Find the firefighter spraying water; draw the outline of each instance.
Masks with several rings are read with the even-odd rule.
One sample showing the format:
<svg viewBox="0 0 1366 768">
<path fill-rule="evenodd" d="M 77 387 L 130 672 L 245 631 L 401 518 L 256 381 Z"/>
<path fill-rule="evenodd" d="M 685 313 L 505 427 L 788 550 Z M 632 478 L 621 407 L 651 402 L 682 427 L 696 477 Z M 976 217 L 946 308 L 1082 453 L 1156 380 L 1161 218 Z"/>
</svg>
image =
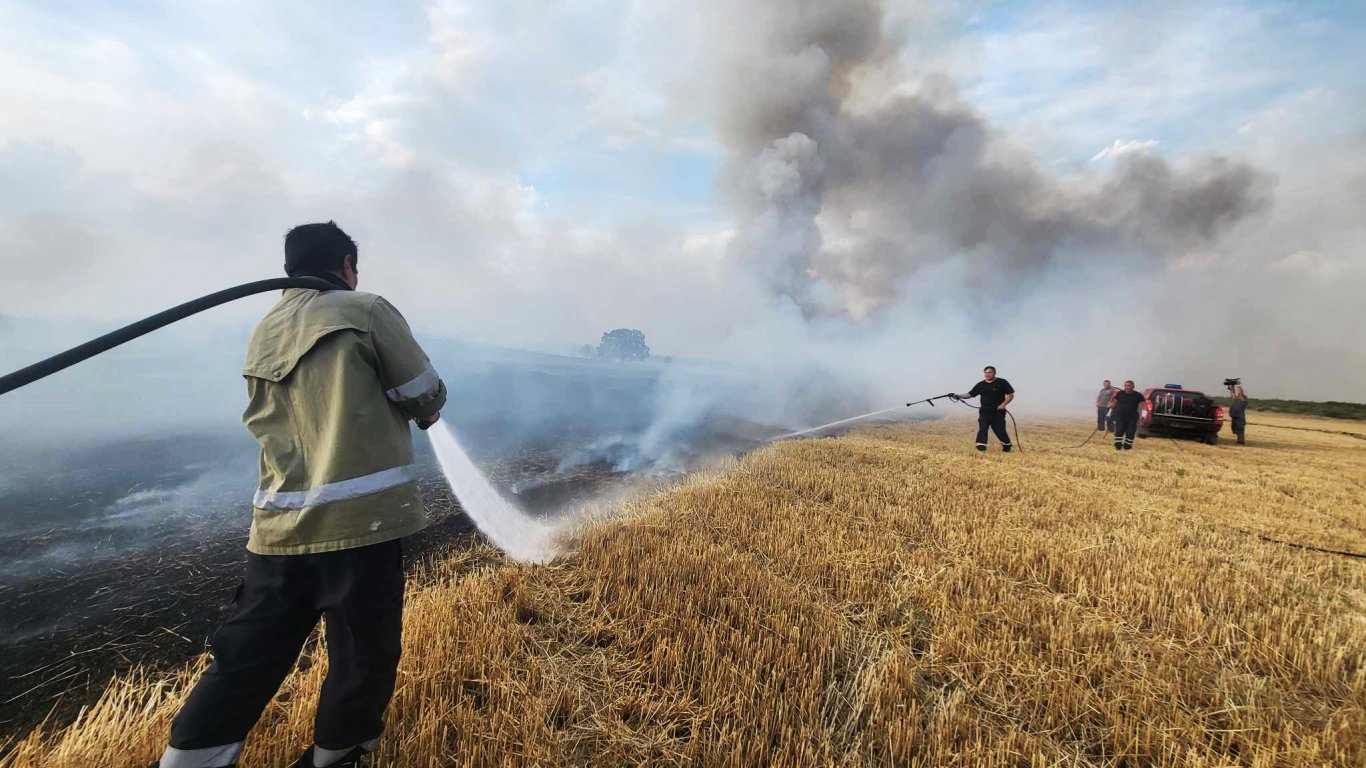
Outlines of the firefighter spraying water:
<svg viewBox="0 0 1366 768">
<path fill-rule="evenodd" d="M 1011 452 L 1012 444 L 1006 428 L 1007 407 L 1014 398 L 1015 391 L 1008 381 L 996 376 L 996 367 L 989 365 L 984 368 L 984 379 L 976 384 L 966 393 L 956 395 L 956 399 L 965 400 L 980 396 L 979 424 L 975 443 L 976 451 L 986 451 L 988 428 L 992 431 L 1001 443 L 1003 452 Z"/>
<path fill-rule="evenodd" d="M 438 422 L 447 389 L 396 308 L 377 295 L 358 292 L 358 247 L 334 222 L 296 226 L 285 238 L 285 270 L 291 277 L 307 275 L 327 282 L 329 289 L 288 289 L 252 333 L 243 370 L 250 398 L 242 420 L 261 446 L 260 483 L 255 496 L 245 575 L 228 618 L 212 639 L 213 662 L 198 681 L 175 720 L 159 768 L 219 768 L 235 764 L 246 737 L 290 670 L 319 619 L 325 617 L 330 669 L 317 706 L 314 743 L 295 763 L 296 768 L 358 765 L 376 748 L 395 683 L 400 652 L 404 585 L 401 539 L 427 526 L 414 466 L 409 420 L 426 429 Z"/>
<path fill-rule="evenodd" d="M 213 663 L 198 682 L 175 721 L 158 768 L 225 768 L 236 764 L 246 736 L 287 675 L 319 619 L 325 617 L 330 665 L 318 704 L 313 745 L 294 762 L 296 768 L 361 765 L 378 744 L 399 661 L 404 584 L 401 539 L 428 525 L 417 485 L 409 421 L 426 430 L 438 423 L 447 389 L 398 310 L 381 297 L 358 291 L 358 245 L 332 222 L 297 226 L 285 237 L 285 278 L 246 284 L 193 300 L 0 378 L 0 394 L 14 390 L 130 340 L 214 306 L 260 292 L 282 289 L 284 294 L 253 331 L 243 370 L 249 397 L 243 421 L 260 445 L 260 475 L 249 539 L 246 572 L 229 616 L 212 640 Z M 553 555 L 549 527 L 527 518 L 496 494 L 443 424 L 432 437 L 440 463 L 464 509 L 491 541 L 519 560 L 544 560 Z"/>
</svg>

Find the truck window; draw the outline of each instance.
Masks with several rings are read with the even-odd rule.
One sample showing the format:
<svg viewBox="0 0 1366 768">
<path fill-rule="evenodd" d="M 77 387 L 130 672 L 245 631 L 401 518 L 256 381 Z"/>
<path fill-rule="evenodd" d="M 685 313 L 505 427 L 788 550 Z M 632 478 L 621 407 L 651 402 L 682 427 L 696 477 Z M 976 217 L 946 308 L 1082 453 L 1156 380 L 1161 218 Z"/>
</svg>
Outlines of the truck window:
<svg viewBox="0 0 1366 768">
<path fill-rule="evenodd" d="M 1153 413 L 1157 415 L 1170 415 L 1191 416 L 1196 400 L 1205 397 L 1204 393 L 1191 390 L 1154 390 L 1148 397 L 1152 404 Z"/>
</svg>

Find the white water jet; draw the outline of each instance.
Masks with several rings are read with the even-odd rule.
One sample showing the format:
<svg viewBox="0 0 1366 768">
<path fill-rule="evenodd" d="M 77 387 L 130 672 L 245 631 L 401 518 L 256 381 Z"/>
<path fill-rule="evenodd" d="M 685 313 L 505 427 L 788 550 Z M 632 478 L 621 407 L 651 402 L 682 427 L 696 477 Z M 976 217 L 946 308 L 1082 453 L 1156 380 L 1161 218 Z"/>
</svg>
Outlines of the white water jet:
<svg viewBox="0 0 1366 768">
<path fill-rule="evenodd" d="M 821 431 L 836 426 L 857 421 L 879 415 L 896 411 L 901 410 L 902 406 L 895 407 L 872 412 L 848 418 L 806 429 L 778 436 L 772 439 L 772 441 L 779 441 Z"/>
<path fill-rule="evenodd" d="M 443 420 L 427 430 L 436 456 L 449 485 L 465 512 L 488 539 L 512 559 L 523 562 L 547 562 L 556 555 L 554 538 L 560 527 L 529 516 L 498 493 L 471 461 Z"/>
</svg>

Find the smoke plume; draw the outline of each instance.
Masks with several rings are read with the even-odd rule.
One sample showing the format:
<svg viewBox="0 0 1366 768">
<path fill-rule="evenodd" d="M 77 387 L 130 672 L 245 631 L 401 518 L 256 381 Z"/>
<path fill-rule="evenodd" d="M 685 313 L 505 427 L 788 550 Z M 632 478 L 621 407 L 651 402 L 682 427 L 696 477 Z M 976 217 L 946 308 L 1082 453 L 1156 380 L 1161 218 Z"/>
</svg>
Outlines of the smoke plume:
<svg viewBox="0 0 1366 768">
<path fill-rule="evenodd" d="M 902 44 L 888 32 L 883 5 L 873 1 L 830 3 L 819 0 L 767 0 L 715 6 L 717 28 L 733 31 L 716 39 L 717 129 L 728 149 L 722 184 L 737 218 L 730 256 L 754 270 L 775 294 L 792 299 L 807 317 L 840 314 L 860 318 L 897 300 L 902 282 L 930 263 L 963 258 L 973 267 L 976 289 L 998 292 L 1046 269 L 1100 253 L 1104 259 L 1166 261 L 1210 244 L 1231 225 L 1269 204 L 1270 177 L 1245 163 L 1218 157 L 1200 157 L 1177 167 L 1156 156 L 1133 154 L 1120 159 L 1110 179 L 1066 181 L 1047 175 L 967 103 L 949 78 L 932 73 L 914 72 L 902 64 Z"/>
</svg>

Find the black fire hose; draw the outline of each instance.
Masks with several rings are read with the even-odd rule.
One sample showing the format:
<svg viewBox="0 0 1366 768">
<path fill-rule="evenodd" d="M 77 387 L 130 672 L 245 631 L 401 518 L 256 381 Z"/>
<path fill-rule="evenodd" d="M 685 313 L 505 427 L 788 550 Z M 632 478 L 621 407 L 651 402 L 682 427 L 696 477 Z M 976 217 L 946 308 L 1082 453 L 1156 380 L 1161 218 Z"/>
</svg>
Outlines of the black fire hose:
<svg viewBox="0 0 1366 768">
<path fill-rule="evenodd" d="M 304 288 L 320 290 L 336 290 L 337 286 L 323 279 L 314 277 L 287 277 L 256 281 L 219 291 L 179 305 L 143 319 L 31 365 L 0 377 L 0 396 L 62 370 L 129 341 L 195 314 L 225 303 L 259 293 L 290 288 Z"/>
</svg>

